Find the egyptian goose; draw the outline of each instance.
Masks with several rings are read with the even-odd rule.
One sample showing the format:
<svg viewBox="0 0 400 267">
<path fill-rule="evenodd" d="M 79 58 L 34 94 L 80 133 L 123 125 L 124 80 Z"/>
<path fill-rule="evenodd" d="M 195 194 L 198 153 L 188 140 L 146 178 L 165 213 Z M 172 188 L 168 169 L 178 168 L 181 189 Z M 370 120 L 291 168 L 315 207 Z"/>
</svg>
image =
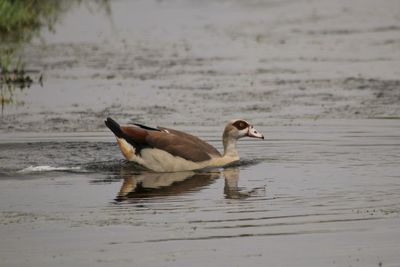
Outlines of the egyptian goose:
<svg viewBox="0 0 400 267">
<path fill-rule="evenodd" d="M 201 139 L 187 133 L 167 128 L 161 127 L 153 128 L 139 124 L 127 125 L 121 126 L 111 118 L 107 118 L 105 121 L 106 126 L 115 134 L 117 141 L 122 153 L 127 160 L 135 162 L 155 172 L 170 172 L 194 170 L 212 167 L 220 167 L 239 160 L 239 156 L 236 147 L 237 139 L 247 136 L 250 137 L 264 139 L 263 135 L 247 122 L 243 120 L 233 120 L 227 124 L 223 133 L 223 141 L 224 151 L 223 155 L 215 148 Z"/>
</svg>

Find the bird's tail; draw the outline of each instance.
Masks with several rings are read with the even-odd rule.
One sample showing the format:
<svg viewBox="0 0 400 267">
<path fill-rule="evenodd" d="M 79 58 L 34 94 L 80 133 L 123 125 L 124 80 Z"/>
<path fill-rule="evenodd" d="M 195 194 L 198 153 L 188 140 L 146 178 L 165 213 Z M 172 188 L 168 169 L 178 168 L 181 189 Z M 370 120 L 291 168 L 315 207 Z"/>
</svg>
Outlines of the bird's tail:
<svg viewBox="0 0 400 267">
<path fill-rule="evenodd" d="M 119 124 L 111 118 L 109 116 L 105 121 L 105 125 L 119 138 L 123 138 L 124 136 L 124 135 Z"/>
</svg>

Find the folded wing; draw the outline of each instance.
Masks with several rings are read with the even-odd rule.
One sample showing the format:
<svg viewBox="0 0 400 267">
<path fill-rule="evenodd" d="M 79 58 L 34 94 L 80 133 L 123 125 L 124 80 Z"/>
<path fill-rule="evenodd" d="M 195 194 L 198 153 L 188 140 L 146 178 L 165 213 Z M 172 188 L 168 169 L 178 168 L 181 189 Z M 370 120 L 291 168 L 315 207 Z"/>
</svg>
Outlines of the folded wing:
<svg viewBox="0 0 400 267">
<path fill-rule="evenodd" d="M 160 127 L 157 129 L 142 125 L 130 126 L 131 125 L 121 126 L 109 117 L 105 122 L 112 132 L 119 138 L 123 138 L 135 148 L 137 154 L 140 154 L 141 150 L 147 148 L 156 148 L 167 152 L 174 156 L 180 157 L 190 161 L 197 162 L 205 161 L 211 159 L 212 156 L 221 156 L 218 150 L 202 140 L 192 135 L 179 131 L 171 129 Z"/>
</svg>

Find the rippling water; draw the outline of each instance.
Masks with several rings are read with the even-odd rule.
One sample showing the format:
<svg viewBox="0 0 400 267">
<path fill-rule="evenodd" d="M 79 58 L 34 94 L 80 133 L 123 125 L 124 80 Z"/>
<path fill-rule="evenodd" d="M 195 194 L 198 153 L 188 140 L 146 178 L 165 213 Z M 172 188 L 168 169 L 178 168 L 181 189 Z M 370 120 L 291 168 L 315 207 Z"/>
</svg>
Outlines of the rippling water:
<svg viewBox="0 0 400 267">
<path fill-rule="evenodd" d="M 332 264 L 359 266 L 389 266 L 399 262 L 400 214 L 400 124 L 393 120 L 356 120 L 358 121 L 303 122 L 298 126 L 260 127 L 266 137 L 265 141 L 243 139 L 238 142 L 242 160 L 233 166 L 200 172 L 190 172 L 158 174 L 145 171 L 123 160 L 111 134 L 106 132 L 46 136 L 21 134 L 1 139 L 0 150 L 0 226 L 2 258 L 9 264 L 27 265 L 25 258 L 9 257 L 15 247 L 34 263 L 66 265 L 78 262 L 89 264 L 132 263 L 138 265 L 203 265 L 210 263 L 221 265 L 265 264 L 280 265 L 324 266 Z M 182 129 L 199 135 L 221 150 L 219 127 Z"/>
<path fill-rule="evenodd" d="M 21 49 L 15 54 L 29 74 L 38 74 L 30 88 L 0 87 L 0 266 L 262 266 L 400 266 L 400 108 L 399 5 L 397 0 L 307 1 L 290 0 L 154 1 L 97 1 L 94 5 L 87 1 L 57 1 L 58 14 L 50 19 L 51 25 L 32 35 L 32 42 L 16 46 Z M 176 128 L 196 134 L 221 150 L 222 122 L 235 118 L 249 119 L 266 137 L 265 141 L 244 139 L 238 143 L 242 161 L 229 167 L 198 172 L 154 174 L 124 161 L 112 135 L 102 121 L 110 115 L 122 123 L 130 121 Z"/>
</svg>

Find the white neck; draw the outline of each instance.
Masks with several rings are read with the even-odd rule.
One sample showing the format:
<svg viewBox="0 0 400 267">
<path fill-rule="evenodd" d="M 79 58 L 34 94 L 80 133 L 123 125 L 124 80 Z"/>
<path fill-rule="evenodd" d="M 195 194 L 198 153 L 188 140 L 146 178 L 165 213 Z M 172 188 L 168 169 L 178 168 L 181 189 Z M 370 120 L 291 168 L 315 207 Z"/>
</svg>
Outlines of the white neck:
<svg viewBox="0 0 400 267">
<path fill-rule="evenodd" d="M 228 138 L 224 137 L 223 141 L 224 149 L 224 157 L 236 158 L 239 159 L 239 157 L 236 145 L 237 141 L 236 139 L 227 137 Z"/>
</svg>

